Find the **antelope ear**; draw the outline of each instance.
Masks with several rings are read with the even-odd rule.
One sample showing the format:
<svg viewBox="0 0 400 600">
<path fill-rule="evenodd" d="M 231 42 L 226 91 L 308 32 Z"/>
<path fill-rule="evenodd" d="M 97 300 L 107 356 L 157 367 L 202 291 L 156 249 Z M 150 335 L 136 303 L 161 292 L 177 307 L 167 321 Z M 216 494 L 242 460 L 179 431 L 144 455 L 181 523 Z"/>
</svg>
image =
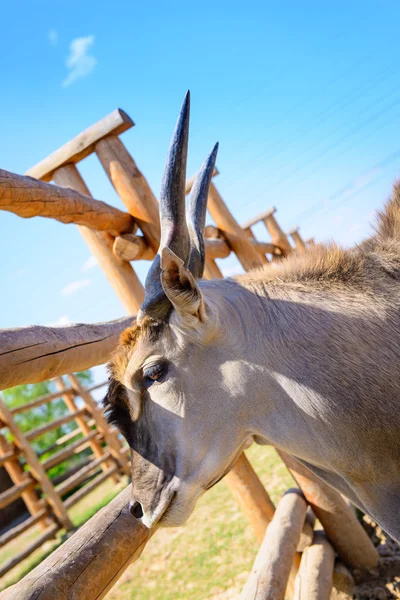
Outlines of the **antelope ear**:
<svg viewBox="0 0 400 600">
<path fill-rule="evenodd" d="M 189 270 L 185 268 L 184 263 L 169 247 L 163 247 L 161 255 L 161 282 L 165 293 L 179 316 L 184 322 L 186 326 L 195 327 L 200 323 L 204 323 L 207 317 L 206 313 L 206 309 L 200 289 L 197 284 L 195 279 Z"/>
</svg>

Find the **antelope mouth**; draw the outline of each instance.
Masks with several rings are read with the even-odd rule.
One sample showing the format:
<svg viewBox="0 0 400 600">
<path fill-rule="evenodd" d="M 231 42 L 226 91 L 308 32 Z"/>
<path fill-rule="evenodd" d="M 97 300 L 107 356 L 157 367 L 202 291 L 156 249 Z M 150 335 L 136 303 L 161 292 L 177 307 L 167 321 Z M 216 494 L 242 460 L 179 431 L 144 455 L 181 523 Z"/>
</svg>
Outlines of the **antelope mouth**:
<svg viewBox="0 0 400 600">
<path fill-rule="evenodd" d="M 161 503 L 152 514 L 143 513 L 141 519 L 142 523 L 149 529 L 154 528 L 157 526 L 162 525 L 162 522 L 166 520 L 172 509 L 175 503 L 177 495 L 177 493 L 174 489 L 171 494 L 169 494 L 165 501 Z"/>
</svg>

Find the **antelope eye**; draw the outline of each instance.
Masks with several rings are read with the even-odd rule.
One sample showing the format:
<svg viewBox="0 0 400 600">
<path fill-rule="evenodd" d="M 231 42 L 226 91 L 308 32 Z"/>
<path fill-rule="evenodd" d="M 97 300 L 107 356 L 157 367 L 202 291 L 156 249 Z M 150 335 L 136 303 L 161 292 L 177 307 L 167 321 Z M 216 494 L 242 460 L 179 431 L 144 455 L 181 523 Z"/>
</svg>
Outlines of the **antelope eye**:
<svg viewBox="0 0 400 600">
<path fill-rule="evenodd" d="M 150 366 L 143 369 L 143 375 L 146 387 L 150 387 L 154 382 L 161 382 L 166 373 L 167 368 L 165 363 L 159 363 Z"/>
</svg>

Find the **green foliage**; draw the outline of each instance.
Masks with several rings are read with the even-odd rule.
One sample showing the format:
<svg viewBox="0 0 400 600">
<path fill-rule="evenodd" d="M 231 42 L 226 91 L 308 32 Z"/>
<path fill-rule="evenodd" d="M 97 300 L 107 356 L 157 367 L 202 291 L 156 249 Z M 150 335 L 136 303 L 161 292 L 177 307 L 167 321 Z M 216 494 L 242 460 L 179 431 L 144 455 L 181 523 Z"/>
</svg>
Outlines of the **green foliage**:
<svg viewBox="0 0 400 600">
<path fill-rule="evenodd" d="M 15 415 L 15 421 L 24 433 L 64 416 L 69 412 L 63 400 L 60 398 Z M 9 409 L 13 409 L 25 404 L 40 397 L 58 391 L 53 381 L 40 382 L 42 383 L 20 385 L 2 392 L 4 400 Z M 49 452 L 44 453 L 45 450 L 52 447 L 60 437 L 73 430 L 77 427 L 75 422 L 71 422 L 63 425 L 55 429 L 44 434 L 32 441 L 32 446 L 38 454 L 43 454 L 43 458 L 50 456 L 60 449 L 60 447 L 51 449 Z M 52 477 L 58 475 L 65 471 L 67 467 L 77 459 L 73 456 L 69 464 L 64 463 L 53 468 L 48 474 Z M 90 371 L 84 371 L 76 374 L 83 384 L 88 386 L 92 381 L 92 375 Z M 8 431 L 5 436 L 12 441 L 12 436 Z"/>
</svg>

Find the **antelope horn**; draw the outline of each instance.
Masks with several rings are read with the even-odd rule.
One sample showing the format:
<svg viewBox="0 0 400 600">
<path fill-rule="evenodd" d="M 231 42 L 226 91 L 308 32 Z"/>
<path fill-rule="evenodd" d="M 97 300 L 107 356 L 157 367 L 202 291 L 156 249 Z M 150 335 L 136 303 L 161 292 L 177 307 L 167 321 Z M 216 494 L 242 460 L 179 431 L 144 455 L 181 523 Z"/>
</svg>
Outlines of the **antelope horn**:
<svg viewBox="0 0 400 600">
<path fill-rule="evenodd" d="M 208 193 L 214 169 L 218 148 L 218 143 L 216 143 L 197 175 L 190 194 L 187 223 L 190 239 L 190 252 L 188 269 L 196 279 L 200 279 L 203 275 L 205 259 L 204 232 L 207 205 Z"/>
<path fill-rule="evenodd" d="M 203 236 L 208 193 L 218 149 L 217 143 L 197 175 L 190 197 L 188 220 L 186 222 L 185 203 L 186 170 L 189 124 L 190 102 L 190 93 L 187 91 L 177 122 L 168 153 L 162 184 L 160 196 L 160 213 L 161 235 L 160 247 L 147 275 L 145 283 L 145 298 L 137 317 L 138 324 L 146 316 L 158 322 L 166 320 L 172 308 L 171 304 L 165 293 L 161 283 L 161 255 L 163 248 L 167 247 L 179 257 L 195 278 L 200 278 L 203 273 L 205 256 Z"/>
<path fill-rule="evenodd" d="M 163 290 L 160 277 L 161 273 L 161 264 L 160 255 L 163 248 L 167 246 L 187 265 L 189 258 L 189 235 L 186 223 L 185 210 L 185 189 L 190 107 L 190 92 L 188 91 L 184 99 L 171 142 L 166 161 L 160 196 L 160 214 L 161 238 L 159 250 L 148 272 L 145 283 L 145 298 L 138 315 L 139 321 L 145 314 L 156 320 L 164 321 L 171 309 L 171 305 Z"/>
</svg>

